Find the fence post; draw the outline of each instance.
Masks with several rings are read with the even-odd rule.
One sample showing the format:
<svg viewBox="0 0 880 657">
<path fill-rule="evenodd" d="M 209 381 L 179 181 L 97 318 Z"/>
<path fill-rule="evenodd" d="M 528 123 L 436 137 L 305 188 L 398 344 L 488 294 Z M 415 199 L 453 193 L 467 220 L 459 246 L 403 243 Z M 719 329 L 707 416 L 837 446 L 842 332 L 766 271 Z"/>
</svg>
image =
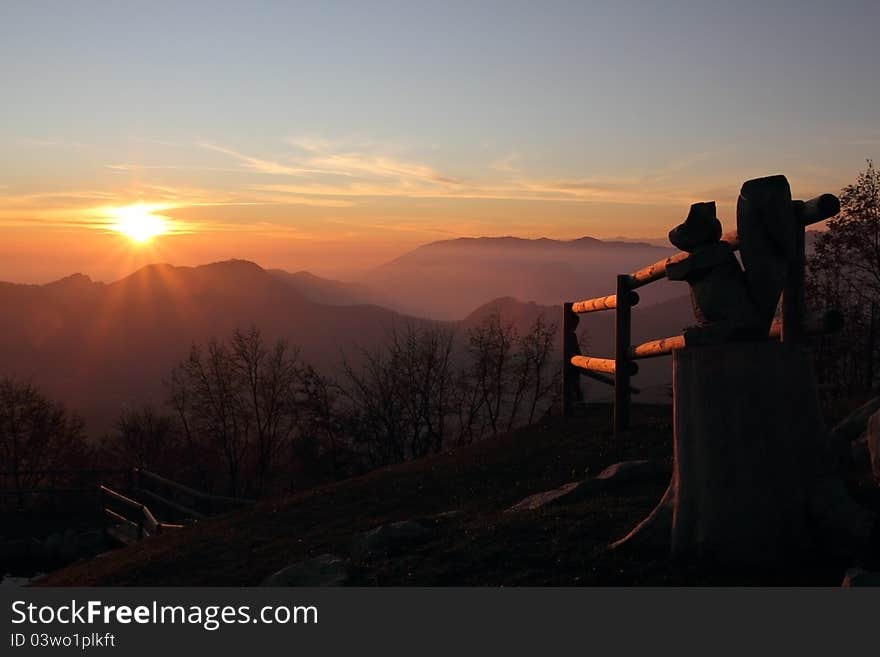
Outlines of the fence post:
<svg viewBox="0 0 880 657">
<path fill-rule="evenodd" d="M 629 351 L 631 344 L 631 301 L 630 277 L 626 274 L 617 275 L 615 334 L 615 361 L 613 423 L 614 434 L 618 435 L 629 428 L 630 402 L 630 370 Z"/>
<path fill-rule="evenodd" d="M 806 265 L 805 244 L 805 236 L 806 228 L 801 220 L 796 220 L 794 256 L 788 264 L 782 299 L 782 308 L 783 316 L 781 340 L 786 343 L 798 343 L 803 341 L 804 334 L 805 300 L 805 269 Z M 800 214 L 796 208 L 795 216 L 799 218 Z"/>
<path fill-rule="evenodd" d="M 579 353 L 576 331 L 579 320 L 578 315 L 572 311 L 572 302 L 565 302 L 563 306 L 562 331 L 562 417 L 569 417 L 573 414 L 574 404 L 581 398 L 579 373 L 571 363 L 571 358 Z"/>
</svg>

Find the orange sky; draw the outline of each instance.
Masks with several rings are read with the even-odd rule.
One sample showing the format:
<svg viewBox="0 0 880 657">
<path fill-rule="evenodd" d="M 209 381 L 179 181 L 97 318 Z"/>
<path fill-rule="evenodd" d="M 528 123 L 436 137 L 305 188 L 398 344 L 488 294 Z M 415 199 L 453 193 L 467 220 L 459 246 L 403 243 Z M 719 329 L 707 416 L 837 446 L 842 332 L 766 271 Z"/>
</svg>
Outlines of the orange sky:
<svg viewBox="0 0 880 657">
<path fill-rule="evenodd" d="M 0 24 L 0 279 L 40 283 L 80 271 L 99 280 L 117 279 L 145 262 L 196 264 L 235 257 L 265 265 L 348 279 L 422 243 L 459 236 L 658 237 L 683 218 L 692 202 L 715 200 L 726 228 L 733 228 L 733 205 L 743 180 L 784 172 L 799 199 L 834 191 L 853 181 L 880 144 L 880 86 L 875 85 L 880 4 L 844 1 L 801 11 L 766 3 L 705 3 L 684 8 L 664 3 L 406 3 L 388 6 L 271 3 L 257 10 L 244 3 L 209 12 L 187 2 L 136 9 L 125 3 L 60 3 L 49 12 L 39 3 L 12 3 Z M 112 232 L 118 208 L 146 203 L 165 218 L 170 232 L 141 245 Z"/>
<path fill-rule="evenodd" d="M 311 271 L 320 275 L 348 279 L 423 243 L 462 236 L 510 235 L 567 239 L 587 235 L 607 238 L 619 236 L 657 238 L 683 218 L 690 201 L 704 196 L 658 199 L 647 193 L 643 202 L 626 201 L 487 199 L 448 199 L 397 197 L 360 199 L 345 207 L 317 207 L 280 201 L 248 204 L 204 204 L 198 196 L 192 201 L 143 195 L 140 199 L 122 192 L 117 198 L 110 192 L 100 206 L 87 205 L 69 197 L 47 204 L 43 195 L 0 211 L 0 280 L 44 283 L 78 271 L 105 282 L 123 277 L 142 265 L 157 262 L 191 265 L 232 258 L 250 259 L 266 267 Z M 114 225 L 132 204 L 155 203 L 152 214 L 160 217 L 168 231 L 141 243 L 118 231 Z M 734 206 L 738 182 L 726 189 L 706 191 L 705 197 L 719 200 L 719 214 L 726 227 L 734 228 Z M 809 193 L 826 191 L 815 186 Z"/>
</svg>

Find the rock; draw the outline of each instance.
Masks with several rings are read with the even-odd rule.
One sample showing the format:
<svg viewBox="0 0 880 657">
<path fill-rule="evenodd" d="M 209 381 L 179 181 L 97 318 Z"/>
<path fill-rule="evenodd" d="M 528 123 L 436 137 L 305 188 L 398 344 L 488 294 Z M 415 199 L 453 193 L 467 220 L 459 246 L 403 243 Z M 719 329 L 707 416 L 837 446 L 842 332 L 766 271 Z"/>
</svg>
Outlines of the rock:
<svg viewBox="0 0 880 657">
<path fill-rule="evenodd" d="M 270 575 L 260 585 L 270 587 L 313 586 L 341 586 L 347 583 L 349 576 L 349 570 L 347 562 L 343 559 L 333 554 L 324 554 L 307 560 L 294 563 Z"/>
<path fill-rule="evenodd" d="M 670 469 L 663 464 L 653 460 L 642 459 L 618 462 L 604 469 L 595 479 L 605 481 L 606 486 L 611 484 L 615 485 L 648 480 L 669 475 Z"/>
<path fill-rule="evenodd" d="M 464 517 L 464 511 L 460 510 L 452 510 L 414 519 L 419 524 L 427 528 L 436 528 Z"/>
<path fill-rule="evenodd" d="M 438 523 L 443 523 L 462 518 L 465 515 L 463 510 L 452 510 L 436 514 L 428 517 L 428 519 Z"/>
<path fill-rule="evenodd" d="M 593 479 L 579 482 L 570 482 L 558 488 L 546 491 L 529 496 L 507 509 L 506 512 L 530 511 L 556 504 L 574 503 L 587 497 L 596 487 Z"/>
<path fill-rule="evenodd" d="M 867 436 L 867 445 L 873 477 L 875 482 L 880 484 L 880 411 L 877 411 L 870 417 L 866 434 Z"/>
<path fill-rule="evenodd" d="M 875 587 L 880 586 L 880 573 L 869 571 L 859 568 L 853 568 L 847 571 L 841 587 L 845 588 L 860 587 Z"/>
<path fill-rule="evenodd" d="M 669 475 L 669 468 L 660 463 L 650 460 L 631 460 L 616 463 L 606 468 L 594 478 L 578 482 L 571 482 L 558 488 L 532 495 L 524 499 L 507 509 L 508 512 L 525 511 L 533 510 L 552 505 L 576 503 L 597 492 L 618 486 L 639 481 L 651 480 L 658 477 Z"/>
<path fill-rule="evenodd" d="M 421 522 L 410 520 L 405 520 L 382 525 L 354 537 L 351 550 L 352 557 L 359 560 L 374 556 L 385 556 L 400 551 L 402 548 L 427 539 L 431 535 L 431 531 Z"/>
</svg>

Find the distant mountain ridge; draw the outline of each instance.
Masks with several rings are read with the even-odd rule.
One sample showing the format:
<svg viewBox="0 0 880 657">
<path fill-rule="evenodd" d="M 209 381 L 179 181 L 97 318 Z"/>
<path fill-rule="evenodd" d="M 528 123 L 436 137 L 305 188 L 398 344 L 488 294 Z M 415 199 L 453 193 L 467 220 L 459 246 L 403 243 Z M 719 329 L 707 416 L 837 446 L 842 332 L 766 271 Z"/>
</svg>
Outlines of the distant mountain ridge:
<svg viewBox="0 0 880 657">
<path fill-rule="evenodd" d="M 284 280 L 249 261 L 233 260 L 194 267 L 178 267 L 166 264 L 149 265 L 114 283 L 95 282 L 83 275 L 75 275 L 44 285 L 0 283 L 0 373 L 32 380 L 50 394 L 85 415 L 97 428 L 106 429 L 128 403 L 163 402 L 165 393 L 162 383 L 173 365 L 186 356 L 192 343 L 228 337 L 235 328 L 259 327 L 268 339 L 283 338 L 302 348 L 303 357 L 323 369 L 338 364 L 341 349 L 351 350 L 355 344 L 369 347 L 382 341 L 394 321 L 423 321 L 404 317 L 389 309 L 366 305 L 328 305 L 316 303 Z"/>
<path fill-rule="evenodd" d="M 640 242 L 607 241 L 586 237 L 571 240 L 531 239 L 506 236 L 498 237 L 459 238 L 425 244 L 365 274 L 363 283 L 375 290 L 380 290 L 399 312 L 445 320 L 461 319 L 474 308 L 490 299 L 508 296 L 545 305 L 551 305 L 614 292 L 616 275 L 633 271 L 676 253 L 677 249 Z M 657 302 L 682 294 L 682 286 L 671 286 L 663 281 L 644 291 L 648 302 Z"/>
<path fill-rule="evenodd" d="M 125 406 L 145 402 L 162 403 L 166 397 L 162 382 L 195 342 L 228 337 L 234 328 L 260 327 L 268 339 L 283 338 L 300 347 L 304 358 L 327 372 L 338 366 L 342 353 L 380 344 L 393 324 L 403 321 L 457 328 L 462 338 L 491 312 L 499 312 L 522 332 L 539 316 L 558 322 L 561 301 L 613 293 L 615 275 L 636 269 L 666 257 L 675 251 L 645 244 L 609 243 L 589 238 L 565 241 L 509 238 L 467 238 L 433 243 L 405 254 L 354 283 L 325 279 L 304 271 L 267 270 L 248 260 L 230 260 L 192 267 L 153 263 L 115 282 L 99 282 L 79 273 L 42 285 L 0 283 L 0 375 L 10 374 L 30 380 L 89 419 L 92 433 L 108 430 Z M 634 312 L 634 340 L 676 335 L 691 319 L 686 285 L 663 281 L 639 290 L 643 299 Z M 612 353 L 613 313 L 599 313 L 581 318 L 589 336 L 589 353 L 608 356 Z M 667 364 L 645 366 L 642 385 L 661 383 L 669 377 Z"/>
<path fill-rule="evenodd" d="M 641 247 L 668 250 L 673 248 L 669 245 L 663 246 L 647 241 L 618 239 L 608 240 L 585 236 L 568 240 L 563 240 L 543 237 L 539 238 L 524 238 L 513 236 L 482 236 L 480 237 L 462 237 L 446 240 L 435 241 L 420 246 L 394 259 L 382 267 L 386 266 L 421 253 L 452 248 L 503 248 L 528 250 L 538 248 L 564 249 L 605 248 L 620 248 Z"/>
<path fill-rule="evenodd" d="M 323 278 L 304 270 L 292 273 L 279 269 L 266 270 L 272 275 L 289 285 L 303 296 L 313 302 L 328 305 L 358 305 L 365 304 L 389 306 L 393 305 L 378 291 L 372 289 L 366 285 Z"/>
</svg>

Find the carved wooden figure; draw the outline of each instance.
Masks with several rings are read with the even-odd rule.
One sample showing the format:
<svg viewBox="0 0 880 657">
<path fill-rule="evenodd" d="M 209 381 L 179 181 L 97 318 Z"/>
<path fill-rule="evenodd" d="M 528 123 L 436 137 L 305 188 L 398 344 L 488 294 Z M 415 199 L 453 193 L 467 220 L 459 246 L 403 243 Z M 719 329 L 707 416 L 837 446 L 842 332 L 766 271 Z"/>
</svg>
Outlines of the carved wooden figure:
<svg viewBox="0 0 880 657">
<path fill-rule="evenodd" d="M 766 329 L 761 336 L 761 324 L 758 313 L 746 287 L 746 279 L 730 245 L 721 240 L 722 233 L 721 222 L 717 219 L 714 201 L 692 204 L 687 220 L 669 232 L 670 243 L 691 255 L 685 260 L 669 263 L 665 272 L 669 280 L 682 280 L 689 283 L 697 326 L 684 330 L 686 344 L 706 344 L 730 340 L 766 337 Z"/>
</svg>

